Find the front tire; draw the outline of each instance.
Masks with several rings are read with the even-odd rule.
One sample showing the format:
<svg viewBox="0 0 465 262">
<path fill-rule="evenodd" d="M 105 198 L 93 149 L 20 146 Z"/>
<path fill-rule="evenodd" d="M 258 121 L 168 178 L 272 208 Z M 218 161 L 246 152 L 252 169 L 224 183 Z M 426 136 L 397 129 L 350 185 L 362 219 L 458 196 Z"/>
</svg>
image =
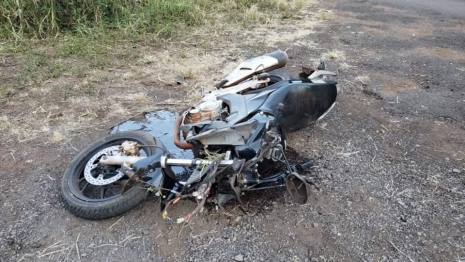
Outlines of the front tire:
<svg viewBox="0 0 465 262">
<path fill-rule="evenodd" d="M 104 219 L 120 215 L 132 209 L 144 201 L 147 195 L 147 191 L 138 183 L 122 195 L 120 188 L 127 177 L 123 177 L 110 184 L 112 176 L 121 175 L 117 166 L 111 166 L 98 164 L 99 155 L 112 149 L 119 145 L 125 141 L 135 141 L 142 145 L 156 145 L 156 140 L 150 135 L 142 132 L 134 131 L 115 133 L 95 142 L 79 153 L 71 162 L 64 173 L 62 181 L 61 191 L 65 208 L 73 214 L 86 219 Z M 84 173 L 90 162 L 91 166 L 98 166 L 93 169 L 100 168 L 97 172 L 103 172 L 110 182 L 102 186 L 89 183 Z M 156 147 L 143 147 L 140 152 L 147 157 L 154 154 Z M 113 195 L 108 194 L 113 190 Z"/>
</svg>

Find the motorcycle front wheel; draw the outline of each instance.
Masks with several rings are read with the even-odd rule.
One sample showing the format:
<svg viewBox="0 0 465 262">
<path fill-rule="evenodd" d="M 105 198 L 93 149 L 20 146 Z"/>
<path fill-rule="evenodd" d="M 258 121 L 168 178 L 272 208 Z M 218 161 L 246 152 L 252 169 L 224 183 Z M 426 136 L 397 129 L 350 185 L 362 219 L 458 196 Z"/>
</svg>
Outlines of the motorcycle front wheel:
<svg viewBox="0 0 465 262">
<path fill-rule="evenodd" d="M 134 141 L 141 145 L 156 145 L 156 140 L 150 135 L 142 132 L 134 131 L 115 133 L 95 142 L 79 153 L 71 162 L 64 173 L 62 181 L 61 191 L 65 208 L 73 214 L 86 219 L 103 219 L 113 217 L 126 212 L 140 204 L 147 197 L 147 190 L 140 184 L 135 185 L 122 195 L 121 193 L 122 189 L 128 178 L 119 172 L 120 166 L 108 165 L 103 165 L 99 163 L 100 158 L 105 155 L 115 155 L 119 150 L 119 146 L 125 141 Z M 140 156 L 148 157 L 155 153 L 155 147 L 141 147 L 140 152 Z"/>
</svg>

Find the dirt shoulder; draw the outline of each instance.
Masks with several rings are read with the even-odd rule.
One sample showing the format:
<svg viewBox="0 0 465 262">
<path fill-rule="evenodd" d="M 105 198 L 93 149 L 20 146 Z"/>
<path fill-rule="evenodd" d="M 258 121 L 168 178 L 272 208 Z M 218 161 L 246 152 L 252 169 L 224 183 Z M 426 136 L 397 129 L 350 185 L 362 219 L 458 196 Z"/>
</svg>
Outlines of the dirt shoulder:
<svg viewBox="0 0 465 262">
<path fill-rule="evenodd" d="M 330 21 L 324 26 L 317 28 L 310 39 L 318 39 L 319 47 L 327 47 L 335 61 L 329 65 L 339 73 L 339 86 L 342 91 L 337 109 L 321 125 L 292 136 L 301 146 L 306 140 L 308 144 L 300 149 L 320 157 L 318 173 L 324 185 L 317 203 L 324 211 L 321 218 L 325 223 L 325 236 L 332 243 L 322 248 L 321 256 L 338 261 L 448 261 L 463 260 L 464 208 L 463 204 L 465 168 L 465 90 L 462 81 L 465 63 L 463 59 L 465 38 L 463 21 L 446 18 L 437 13 L 415 11 L 392 5 L 383 5 L 368 1 L 328 1 L 325 6 L 332 11 Z"/>
<path fill-rule="evenodd" d="M 166 43 L 163 50 L 153 47 L 139 61 L 131 61 L 128 67 L 94 69 L 82 77 L 64 76 L 40 86 L 34 86 L 31 92 L 2 101 L 2 142 L 0 170 L 0 261 L 115 261 L 120 260 L 157 261 L 232 261 L 239 254 L 247 261 L 451 261 L 465 259 L 464 219 L 465 143 L 465 90 L 461 83 L 465 70 L 464 21 L 441 18 L 438 14 L 423 13 L 365 1 L 330 1 L 304 7 L 297 18 L 261 26 L 248 32 L 229 31 L 218 35 L 211 31 L 201 32 L 181 43 Z M 144 110 L 183 107 L 186 94 L 195 94 L 196 89 L 223 75 L 242 59 L 277 48 L 290 49 L 291 60 L 286 70 L 296 75 L 300 67 L 326 57 L 329 69 L 337 71 L 340 93 L 336 108 L 319 124 L 290 135 L 289 144 L 297 153 L 291 153 L 294 159 L 314 157 L 318 165 L 309 176 L 313 176 L 320 190 L 312 188 L 309 204 L 297 206 L 288 201 L 284 191 L 249 194 L 243 199 L 254 213 L 239 220 L 219 214 L 213 209 L 200 215 L 190 227 L 165 226 L 161 218 L 156 201 L 152 199 L 123 216 L 103 221 L 90 221 L 76 218 L 63 209 L 59 194 L 59 183 L 64 169 L 76 152 L 106 133 L 109 126 Z M 173 209 L 173 216 L 184 214 L 195 205 L 185 202 Z M 178 74 L 187 75 L 185 84 L 177 86 L 174 82 Z M 7 59 L 2 69 L 14 71 L 14 62 Z M 78 96 L 87 89 L 91 96 Z"/>
</svg>

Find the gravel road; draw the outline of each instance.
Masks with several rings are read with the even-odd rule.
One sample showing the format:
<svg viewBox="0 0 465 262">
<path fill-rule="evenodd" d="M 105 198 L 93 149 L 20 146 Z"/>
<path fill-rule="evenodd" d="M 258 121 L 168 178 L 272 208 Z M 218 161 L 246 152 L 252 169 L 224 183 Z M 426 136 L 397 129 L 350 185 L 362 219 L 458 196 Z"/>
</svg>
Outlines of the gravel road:
<svg viewBox="0 0 465 262">
<path fill-rule="evenodd" d="M 340 91 L 337 106 L 322 122 L 293 134 L 289 138 L 292 159 L 315 158 L 317 165 L 307 176 L 313 179 L 318 188 L 312 186 L 308 204 L 301 206 L 293 204 L 282 190 L 245 195 L 243 200 L 252 212 L 244 217 L 232 203 L 230 207 L 232 217 L 218 214 L 213 207 L 203 213 L 188 227 L 166 226 L 163 222 L 155 199 L 151 199 L 123 216 L 101 221 L 88 221 L 74 217 L 63 209 L 59 193 L 59 182 L 66 165 L 78 150 L 105 134 L 110 126 L 100 126 L 88 134 L 65 145 L 44 149 L 36 146 L 15 156 L 15 160 L 0 177 L 0 261 L 465 261 L 465 88 L 463 84 L 465 73 L 465 43 L 464 2 L 450 0 L 439 6 L 435 1 L 403 0 L 379 0 L 343 1 L 330 0 L 319 3 L 322 22 L 309 33 L 291 43 L 284 41 L 277 45 L 283 49 L 290 48 L 291 60 L 286 70 L 296 75 L 300 66 L 316 61 L 323 53 L 327 58 L 328 69 L 337 71 Z M 174 207 L 172 216 L 182 215 L 194 208 L 196 204 L 185 202 Z M 11 161 L 11 156 L 7 153 L 2 162 Z M 310 22 L 304 19 L 298 23 Z"/>
</svg>

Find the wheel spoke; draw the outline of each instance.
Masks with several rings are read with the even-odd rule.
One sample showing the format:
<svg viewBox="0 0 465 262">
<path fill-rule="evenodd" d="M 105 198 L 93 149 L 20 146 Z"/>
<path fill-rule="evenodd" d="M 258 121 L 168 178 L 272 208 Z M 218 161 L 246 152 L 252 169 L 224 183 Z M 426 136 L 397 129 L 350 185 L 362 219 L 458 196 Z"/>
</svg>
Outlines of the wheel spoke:
<svg viewBox="0 0 465 262">
<path fill-rule="evenodd" d="M 112 187 L 109 187 L 109 191 L 110 189 L 115 195 L 120 193 Z"/>
<path fill-rule="evenodd" d="M 83 192 L 89 184 L 88 181 L 80 191 Z"/>
<path fill-rule="evenodd" d="M 104 196 L 106 189 L 105 187 L 101 187 L 100 192 L 100 198 L 103 199 L 104 197 Z"/>
</svg>

